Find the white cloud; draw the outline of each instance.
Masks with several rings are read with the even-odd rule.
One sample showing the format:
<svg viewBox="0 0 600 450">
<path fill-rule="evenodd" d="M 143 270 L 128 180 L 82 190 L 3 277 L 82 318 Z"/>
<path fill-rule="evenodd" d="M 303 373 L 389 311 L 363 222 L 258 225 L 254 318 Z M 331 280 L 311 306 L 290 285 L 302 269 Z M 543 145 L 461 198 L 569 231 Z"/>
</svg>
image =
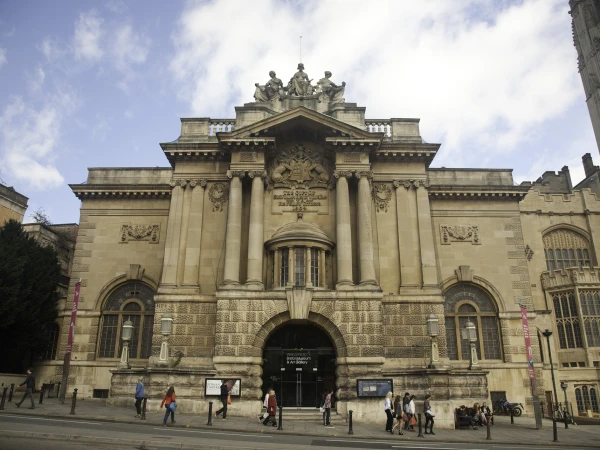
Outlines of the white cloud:
<svg viewBox="0 0 600 450">
<path fill-rule="evenodd" d="M 100 45 L 100 41 L 102 37 L 103 33 L 102 27 L 103 21 L 94 10 L 80 14 L 75 24 L 74 45 L 75 58 L 82 60 L 97 61 L 101 59 L 104 53 Z"/>
<path fill-rule="evenodd" d="M 39 46 L 38 49 L 43 53 L 46 58 L 48 62 L 53 62 L 61 58 L 67 54 L 68 48 L 61 44 L 56 40 L 49 37 L 45 37 Z"/>
<path fill-rule="evenodd" d="M 134 31 L 131 25 L 126 24 L 117 28 L 114 33 L 114 41 L 112 45 L 111 60 L 116 69 L 121 73 L 123 78 L 117 84 L 121 90 L 128 92 L 130 82 L 136 77 L 134 66 L 142 64 L 145 62 L 149 52 L 150 39 L 143 33 Z"/>
<path fill-rule="evenodd" d="M 43 69 L 39 66 L 35 69 L 33 74 L 27 74 L 28 83 L 30 91 L 34 93 L 38 92 L 43 86 L 45 81 L 46 75 Z"/>
<path fill-rule="evenodd" d="M 7 63 L 7 59 L 6 56 L 7 50 L 4 48 L 0 48 L 0 68 L 5 64 Z"/>
<path fill-rule="evenodd" d="M 26 183 L 33 189 L 39 190 L 56 188 L 65 182 L 54 163 L 57 154 L 62 125 L 66 115 L 70 114 L 77 106 L 77 101 L 73 94 L 59 90 L 49 97 L 44 105 L 38 108 L 26 103 L 19 97 L 12 98 L 0 115 L 0 135 L 2 139 L 0 158 L 0 164 L 13 179 Z"/>
<path fill-rule="evenodd" d="M 122 14 L 128 10 L 128 7 L 124 1 L 120 0 L 109 0 L 105 5 L 106 8 L 110 11 L 116 14 Z"/>
<path fill-rule="evenodd" d="M 428 142 L 443 142 L 442 150 L 436 159 L 436 165 L 474 164 L 474 151 L 483 149 L 497 155 L 506 155 L 532 138 L 537 126 L 564 113 L 582 93 L 575 67 L 576 59 L 569 25 L 568 6 L 564 0 L 524 0 L 512 5 L 491 0 L 426 0 L 419 2 L 335 2 L 331 1 L 285 2 L 262 0 L 251 2 L 218 0 L 191 4 L 182 12 L 173 40 L 175 50 L 170 66 L 180 99 L 188 101 L 192 114 L 220 116 L 233 114 L 233 106 L 252 101 L 254 82 L 266 82 L 270 68 L 286 83 L 294 72 L 299 58 L 299 35 L 303 36 L 303 61 L 310 78 L 321 79 L 324 70 L 332 70 L 334 82 L 347 81 L 345 100 L 367 106 L 367 117 L 421 117 L 421 133 Z"/>
</svg>

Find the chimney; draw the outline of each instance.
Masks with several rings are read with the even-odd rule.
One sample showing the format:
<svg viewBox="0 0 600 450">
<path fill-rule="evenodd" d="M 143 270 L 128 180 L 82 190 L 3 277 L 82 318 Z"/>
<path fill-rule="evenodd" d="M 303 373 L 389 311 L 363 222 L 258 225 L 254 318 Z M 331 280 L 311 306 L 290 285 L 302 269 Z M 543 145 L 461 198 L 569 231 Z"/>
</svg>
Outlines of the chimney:
<svg viewBox="0 0 600 450">
<path fill-rule="evenodd" d="M 572 183 L 568 166 L 564 165 L 559 173 L 560 174 L 564 174 L 565 179 L 569 193 L 572 193 Z"/>
<path fill-rule="evenodd" d="M 593 161 L 590 153 L 586 153 L 582 158 L 585 173 L 585 177 L 587 178 L 591 176 L 595 172 L 597 168 L 593 166 Z"/>
</svg>

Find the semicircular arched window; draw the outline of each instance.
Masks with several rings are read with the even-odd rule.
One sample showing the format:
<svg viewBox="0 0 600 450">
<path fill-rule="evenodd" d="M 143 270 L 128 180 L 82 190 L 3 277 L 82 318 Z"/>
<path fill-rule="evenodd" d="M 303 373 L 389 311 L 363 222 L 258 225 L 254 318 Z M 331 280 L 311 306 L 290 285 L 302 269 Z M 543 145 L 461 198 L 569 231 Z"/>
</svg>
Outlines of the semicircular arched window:
<svg viewBox="0 0 600 450">
<path fill-rule="evenodd" d="M 544 250 L 548 271 L 562 270 L 571 267 L 591 267 L 591 255 L 589 242 L 583 235 L 569 229 L 561 229 L 551 231 L 543 236 Z"/>
<path fill-rule="evenodd" d="M 137 282 L 130 282 L 120 286 L 110 294 L 106 301 L 102 312 L 101 329 L 98 354 L 98 358 L 119 358 L 122 347 L 122 343 L 120 337 L 123 323 L 129 319 L 133 324 L 133 330 L 130 345 L 130 359 L 146 359 L 151 356 L 152 334 L 154 319 L 154 291 L 147 285 Z"/>
<path fill-rule="evenodd" d="M 487 292 L 475 285 L 467 283 L 461 283 L 451 287 L 444 292 L 445 302 L 445 321 L 448 356 L 450 360 L 470 360 L 469 343 L 461 340 L 461 330 L 465 328 L 467 321 L 471 320 L 476 326 L 478 338 L 476 345 L 477 354 L 479 359 L 502 360 L 501 342 L 497 307 Z"/>
</svg>

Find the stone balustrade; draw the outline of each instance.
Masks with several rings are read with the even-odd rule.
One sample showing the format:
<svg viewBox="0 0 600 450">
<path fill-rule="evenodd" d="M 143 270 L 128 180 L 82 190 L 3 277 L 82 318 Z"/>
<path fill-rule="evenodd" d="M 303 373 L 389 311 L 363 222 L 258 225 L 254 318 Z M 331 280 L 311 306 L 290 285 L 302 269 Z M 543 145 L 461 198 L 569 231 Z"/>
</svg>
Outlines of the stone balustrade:
<svg viewBox="0 0 600 450">
<path fill-rule="evenodd" d="M 219 132 L 229 132 L 233 131 L 235 126 L 236 120 L 234 119 L 209 119 L 209 136 L 215 136 Z"/>
<path fill-rule="evenodd" d="M 370 132 L 383 132 L 385 137 L 392 137 L 392 127 L 391 120 L 385 119 L 366 119 L 365 122 L 365 129 Z"/>
</svg>

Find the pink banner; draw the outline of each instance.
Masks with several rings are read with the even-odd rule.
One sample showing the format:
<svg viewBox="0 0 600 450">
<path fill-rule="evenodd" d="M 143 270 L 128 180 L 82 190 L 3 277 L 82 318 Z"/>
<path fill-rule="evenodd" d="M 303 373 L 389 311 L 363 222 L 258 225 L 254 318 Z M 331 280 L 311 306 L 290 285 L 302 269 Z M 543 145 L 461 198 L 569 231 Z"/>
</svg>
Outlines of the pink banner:
<svg viewBox="0 0 600 450">
<path fill-rule="evenodd" d="M 66 351 L 66 352 L 71 354 L 74 335 L 74 330 L 76 319 L 79 298 L 81 281 L 76 283 L 75 288 L 73 304 L 72 311 L 70 326 Z"/>
<path fill-rule="evenodd" d="M 524 333 L 526 350 L 527 354 L 528 363 L 529 379 L 535 379 L 534 365 L 533 356 L 531 345 L 530 332 L 528 324 L 527 311 L 526 306 L 521 306 L 521 312 L 522 322 Z"/>
</svg>

